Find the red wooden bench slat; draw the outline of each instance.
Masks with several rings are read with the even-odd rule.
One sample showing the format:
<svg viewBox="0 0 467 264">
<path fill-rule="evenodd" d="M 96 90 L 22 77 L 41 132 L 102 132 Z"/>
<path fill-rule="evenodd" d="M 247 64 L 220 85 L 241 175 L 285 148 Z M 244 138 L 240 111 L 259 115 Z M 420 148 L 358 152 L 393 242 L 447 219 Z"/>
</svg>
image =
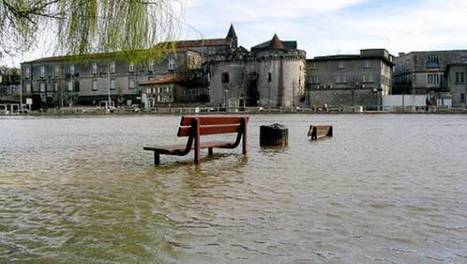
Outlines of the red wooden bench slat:
<svg viewBox="0 0 467 264">
<path fill-rule="evenodd" d="M 236 133 L 240 132 L 241 128 L 241 124 L 232 124 L 228 125 L 202 126 L 200 128 L 200 135 L 210 135 L 221 134 Z M 186 137 L 191 135 L 192 127 L 190 126 L 182 126 L 184 127 L 179 127 L 178 136 L 179 137 Z"/>
<path fill-rule="evenodd" d="M 200 126 L 210 125 L 214 125 L 235 124 L 240 124 L 241 120 L 241 116 L 184 116 L 180 122 L 180 126 L 191 126 L 194 118 L 198 119 L 200 123 Z"/>
</svg>

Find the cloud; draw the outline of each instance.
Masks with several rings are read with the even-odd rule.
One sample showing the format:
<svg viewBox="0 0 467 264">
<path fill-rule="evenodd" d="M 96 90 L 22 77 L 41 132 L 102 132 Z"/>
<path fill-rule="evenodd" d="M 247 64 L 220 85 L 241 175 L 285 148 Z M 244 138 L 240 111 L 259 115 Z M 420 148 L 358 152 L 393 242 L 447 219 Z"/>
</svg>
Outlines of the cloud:
<svg viewBox="0 0 467 264">
<path fill-rule="evenodd" d="M 465 28 L 467 24 L 467 1 L 461 0 L 301 0 L 186 0 L 179 39 L 200 38 L 214 38 L 225 37 L 230 23 L 234 24 L 239 38 L 240 44 L 248 48 L 271 38 L 275 32 L 281 38 L 287 40 L 297 40 L 300 48 L 306 50 L 309 57 L 334 54 L 356 53 L 365 48 L 386 48 L 394 54 L 416 50 L 453 49 L 467 49 L 467 36 Z M 35 50 L 12 60 L 16 64 L 23 60 L 28 60 L 51 55 L 51 51 L 44 48 Z M 37 45 L 42 48 L 48 45 Z"/>
<path fill-rule="evenodd" d="M 269 0 L 247 1 L 243 0 L 235 1 L 191 0 L 195 2 L 187 10 L 186 18 L 188 23 L 203 33 L 203 37 L 223 37 L 230 23 L 234 23 L 242 45 L 250 47 L 271 37 L 273 33 L 278 33 L 281 38 L 298 40 L 301 48 L 307 50 L 309 56 L 324 55 L 339 53 L 356 53 L 360 49 L 377 47 L 386 48 L 396 54 L 401 51 L 441 49 L 454 49 L 467 48 L 467 36 L 464 29 L 467 24 L 467 0 L 417 0 L 413 1 L 391 0 L 300 0 L 289 1 Z"/>
</svg>

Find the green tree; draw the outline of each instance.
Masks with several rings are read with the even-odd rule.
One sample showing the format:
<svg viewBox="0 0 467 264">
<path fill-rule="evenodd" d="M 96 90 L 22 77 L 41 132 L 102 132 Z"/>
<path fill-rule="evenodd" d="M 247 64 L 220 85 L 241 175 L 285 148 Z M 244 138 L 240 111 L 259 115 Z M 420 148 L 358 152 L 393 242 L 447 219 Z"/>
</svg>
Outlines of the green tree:
<svg viewBox="0 0 467 264">
<path fill-rule="evenodd" d="M 166 40 L 173 39 L 179 22 L 183 0 L 46 0 L 0 0 L 0 57 L 7 55 L 30 50 L 39 33 L 40 35 L 44 28 L 56 36 L 56 51 L 77 55 L 101 52 L 126 51 L 122 54 L 131 60 L 137 60 L 143 48 L 154 55 L 160 54 L 171 43 Z M 154 45 L 161 42 L 168 43 L 164 45 Z"/>
</svg>

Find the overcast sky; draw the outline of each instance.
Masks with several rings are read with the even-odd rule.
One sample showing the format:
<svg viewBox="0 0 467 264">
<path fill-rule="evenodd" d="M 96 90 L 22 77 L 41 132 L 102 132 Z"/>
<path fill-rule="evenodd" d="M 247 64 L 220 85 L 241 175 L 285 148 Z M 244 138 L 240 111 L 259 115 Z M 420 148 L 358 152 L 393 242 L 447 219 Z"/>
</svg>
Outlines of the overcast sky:
<svg viewBox="0 0 467 264">
<path fill-rule="evenodd" d="M 407 52 L 416 50 L 467 49 L 467 0 L 234 0 L 185 0 L 184 22 L 181 26 L 180 39 L 199 38 L 216 38 L 225 37 L 229 26 L 233 22 L 239 38 L 239 44 L 247 48 L 271 38 L 275 32 L 282 40 L 297 40 L 300 48 L 306 50 L 309 58 L 322 55 L 356 53 L 363 48 L 385 48 L 395 55 L 399 52 Z M 1 62 L 11 65 L 23 61 L 51 55 L 53 51 L 38 47 L 35 51 L 10 59 L 5 59 Z"/>
</svg>

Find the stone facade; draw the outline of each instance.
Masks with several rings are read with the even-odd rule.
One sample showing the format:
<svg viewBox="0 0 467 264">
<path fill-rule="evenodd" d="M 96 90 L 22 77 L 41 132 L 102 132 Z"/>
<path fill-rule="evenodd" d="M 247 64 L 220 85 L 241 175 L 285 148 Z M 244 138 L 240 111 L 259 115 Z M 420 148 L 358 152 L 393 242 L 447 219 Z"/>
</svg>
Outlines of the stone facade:
<svg viewBox="0 0 467 264">
<path fill-rule="evenodd" d="M 325 105 L 332 106 L 353 106 L 357 105 L 366 106 L 381 106 L 382 96 L 390 94 L 391 90 L 393 67 L 393 56 L 383 49 L 369 49 L 361 51 L 359 55 L 341 55 L 317 57 L 313 59 L 307 60 L 307 81 L 306 79 L 307 91 L 306 100 L 308 105 L 314 107 L 320 107 Z"/>
<path fill-rule="evenodd" d="M 445 74 L 446 76 L 447 89 L 450 93 L 452 98 L 452 107 L 462 107 L 467 108 L 467 63 L 460 63 L 458 64 L 451 64 L 447 65 Z"/>
<path fill-rule="evenodd" d="M 271 40 L 260 44 L 252 48 L 250 52 L 242 47 L 235 49 L 231 56 L 225 58 L 210 60 L 207 67 L 209 76 L 209 87 L 211 104 L 216 106 L 220 105 L 230 107 L 257 106 L 268 107 L 289 107 L 298 106 L 303 103 L 304 95 L 305 73 L 305 64 L 306 52 L 296 48 L 297 44 L 293 41 L 282 41 L 275 35 Z"/>
<path fill-rule="evenodd" d="M 200 68 L 202 62 L 200 52 L 184 49 L 179 49 L 174 52 L 168 52 L 160 59 L 149 59 L 135 65 L 119 58 L 119 53 L 99 54 L 94 54 L 85 60 L 78 60 L 74 57 L 69 56 L 45 58 L 33 61 L 21 63 L 21 69 L 22 73 L 21 80 L 24 94 L 33 98 L 34 108 L 50 106 L 64 106 L 77 104 L 86 105 L 96 105 L 101 101 L 106 101 L 110 97 L 112 101 L 122 104 L 135 102 L 141 94 L 138 83 L 144 80 L 149 80 L 168 73 L 175 73 L 182 68 Z"/>
<path fill-rule="evenodd" d="M 395 64 L 393 90 L 393 94 L 425 94 L 432 93 L 447 92 L 446 73 L 447 65 L 457 63 L 467 62 L 467 50 L 450 50 L 446 51 L 427 51 L 419 52 L 401 53 L 394 60 Z"/>
</svg>

